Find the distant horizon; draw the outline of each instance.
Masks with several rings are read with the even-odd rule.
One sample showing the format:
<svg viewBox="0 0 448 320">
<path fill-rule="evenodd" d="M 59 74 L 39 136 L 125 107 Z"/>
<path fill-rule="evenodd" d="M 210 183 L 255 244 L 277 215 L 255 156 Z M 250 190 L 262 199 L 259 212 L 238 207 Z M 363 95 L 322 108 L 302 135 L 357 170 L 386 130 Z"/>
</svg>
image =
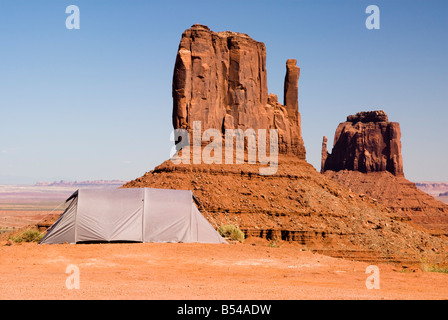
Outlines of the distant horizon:
<svg viewBox="0 0 448 320">
<path fill-rule="evenodd" d="M 1 185 L 14 185 L 21 186 L 19 185 L 28 186 L 44 186 L 60 184 L 72 184 L 76 185 L 87 184 L 119 184 L 123 183 L 123 184 L 128 182 L 128 180 L 119 180 L 115 179 L 111 180 L 97 179 L 93 179 L 95 180 L 86 180 L 80 181 L 76 180 L 72 181 L 68 180 L 43 181 L 37 181 L 33 183 L 13 184 L 15 183 L 9 184 L 10 183 L 0 184 Z M 97 183 L 99 182 L 104 182 L 102 183 Z"/>
<path fill-rule="evenodd" d="M 107 182 L 104 184 L 117 184 L 112 182 L 119 182 L 124 184 L 133 180 L 111 180 L 93 179 L 95 180 L 79 181 L 72 181 L 60 180 L 66 183 L 74 183 L 78 182 L 78 184 L 92 183 L 93 182 L 98 181 L 102 181 Z M 0 183 L 1 186 L 9 186 L 7 185 L 14 186 L 40 186 L 39 183 L 43 183 L 54 184 L 61 182 L 59 181 L 36 181 L 38 182 L 30 183 Z M 448 181 L 418 181 L 408 180 L 416 184 L 448 184 Z M 45 186 L 47 185 L 43 185 L 41 186 Z"/>
<path fill-rule="evenodd" d="M 5 62 L 0 73 L 0 115 L 4 122 L 0 128 L 0 184 L 28 185 L 43 181 L 134 180 L 167 160 L 173 143 L 170 139 L 172 129 L 172 79 L 176 53 L 182 33 L 196 23 L 206 25 L 215 32 L 227 30 L 246 34 L 266 45 L 269 94 L 274 92 L 282 102 L 286 59 L 296 59 L 301 70 L 299 82 L 299 108 L 302 118 L 302 133 L 307 153 L 307 161 L 319 172 L 322 137 L 327 136 L 330 153 L 336 128 L 349 115 L 368 110 L 385 110 L 390 121 L 400 123 L 405 177 L 414 182 L 448 182 L 446 163 L 448 151 L 442 144 L 448 137 L 447 119 L 448 83 L 448 2 L 415 0 L 405 2 L 378 0 L 374 2 L 362 0 L 329 1 L 258 1 L 256 6 L 249 2 L 230 0 L 224 4 L 194 0 L 188 3 L 177 1 L 154 3 L 138 0 L 131 3 L 120 0 L 102 2 L 61 0 L 39 2 L 25 0 L 20 2 L 4 1 L 0 4 L 0 37 L 2 44 L 0 59 Z M 381 10 L 381 26 L 379 30 L 366 29 L 366 6 L 376 4 Z M 69 30 L 66 26 L 66 7 L 73 4 L 80 8 L 80 30 Z"/>
</svg>

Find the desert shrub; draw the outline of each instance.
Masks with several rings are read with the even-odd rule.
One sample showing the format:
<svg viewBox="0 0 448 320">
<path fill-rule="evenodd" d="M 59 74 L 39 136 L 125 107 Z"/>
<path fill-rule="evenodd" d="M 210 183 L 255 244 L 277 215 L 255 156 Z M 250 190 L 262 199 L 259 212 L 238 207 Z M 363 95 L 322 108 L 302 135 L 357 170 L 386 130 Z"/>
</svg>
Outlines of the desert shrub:
<svg viewBox="0 0 448 320">
<path fill-rule="evenodd" d="M 269 241 L 268 247 L 269 246 L 271 248 L 277 248 L 281 247 L 279 246 L 279 242 L 276 238 L 275 240 Z"/>
<path fill-rule="evenodd" d="M 29 242 L 38 242 L 43 238 L 43 234 L 37 230 L 27 230 L 22 233 L 18 235 L 10 237 L 11 240 L 16 243 Z"/>
<path fill-rule="evenodd" d="M 425 272 L 433 272 L 444 273 L 448 273 L 448 266 L 442 266 L 437 264 L 427 263 L 423 263 L 421 266 L 422 271 Z"/>
<path fill-rule="evenodd" d="M 245 238 L 244 233 L 237 227 L 233 225 L 222 225 L 217 230 L 219 234 L 223 237 L 227 239 L 232 240 L 243 242 Z"/>
<path fill-rule="evenodd" d="M 444 273 L 448 273 L 448 265 L 446 260 L 444 261 L 439 261 L 437 262 L 432 259 L 427 259 L 429 258 L 425 257 L 421 260 L 421 264 L 420 267 L 423 272 L 433 272 Z"/>
</svg>

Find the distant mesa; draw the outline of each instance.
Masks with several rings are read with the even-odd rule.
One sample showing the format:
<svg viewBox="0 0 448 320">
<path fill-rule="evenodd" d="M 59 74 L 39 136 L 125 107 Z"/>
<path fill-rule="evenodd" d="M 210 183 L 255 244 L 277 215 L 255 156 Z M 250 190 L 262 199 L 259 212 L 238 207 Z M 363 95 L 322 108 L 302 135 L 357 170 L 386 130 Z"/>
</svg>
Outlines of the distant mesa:
<svg viewBox="0 0 448 320">
<path fill-rule="evenodd" d="M 287 60 L 284 87 L 284 104 L 279 103 L 276 95 L 268 94 L 266 62 L 266 49 L 264 43 L 255 41 L 246 34 L 231 32 L 213 32 L 206 26 L 196 24 L 183 33 L 178 50 L 174 70 L 172 91 L 173 97 L 173 128 L 192 130 L 194 121 L 201 121 L 202 130 L 206 130 L 211 128 L 220 130 L 233 129 L 277 129 L 279 133 L 279 153 L 296 155 L 301 159 L 305 159 L 306 153 L 301 132 L 301 119 L 298 107 L 298 82 L 300 74 L 300 70 L 295 59 Z"/>
<path fill-rule="evenodd" d="M 327 151 L 326 147 L 327 137 L 323 138 L 321 171 L 322 173 L 329 170 L 334 171 L 348 170 L 366 173 L 387 171 L 396 176 L 403 176 L 403 161 L 401 151 L 401 132 L 399 123 L 393 122 L 389 122 L 387 114 L 383 111 L 370 111 L 368 112 L 362 112 L 347 117 L 347 121 L 340 124 L 336 130 L 333 149 L 330 155 Z"/>
<path fill-rule="evenodd" d="M 59 180 L 61 181 L 48 182 L 44 182 L 40 181 L 35 184 L 35 186 L 46 187 L 84 187 L 105 186 L 116 186 L 118 187 L 126 183 L 126 181 L 118 180 L 104 180 L 82 181 L 71 181 Z"/>
<path fill-rule="evenodd" d="M 448 196 L 448 182 L 415 182 L 416 186 L 421 190 L 435 197 L 440 196 Z"/>
</svg>

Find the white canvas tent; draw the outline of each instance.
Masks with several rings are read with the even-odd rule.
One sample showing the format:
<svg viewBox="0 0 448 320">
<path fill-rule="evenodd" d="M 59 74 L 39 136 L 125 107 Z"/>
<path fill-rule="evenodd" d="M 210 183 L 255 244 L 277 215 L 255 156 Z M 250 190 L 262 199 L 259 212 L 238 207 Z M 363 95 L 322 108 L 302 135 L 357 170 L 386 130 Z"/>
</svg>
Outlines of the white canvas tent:
<svg viewBox="0 0 448 320">
<path fill-rule="evenodd" d="M 225 243 L 225 241 L 202 215 L 197 208 L 191 191 L 142 188 L 133 188 L 131 189 L 114 189 L 110 190 L 86 189 L 80 189 L 67 199 L 70 204 L 60 218 L 50 229 L 40 243 L 47 244 L 98 242 L 142 242 Z"/>
</svg>

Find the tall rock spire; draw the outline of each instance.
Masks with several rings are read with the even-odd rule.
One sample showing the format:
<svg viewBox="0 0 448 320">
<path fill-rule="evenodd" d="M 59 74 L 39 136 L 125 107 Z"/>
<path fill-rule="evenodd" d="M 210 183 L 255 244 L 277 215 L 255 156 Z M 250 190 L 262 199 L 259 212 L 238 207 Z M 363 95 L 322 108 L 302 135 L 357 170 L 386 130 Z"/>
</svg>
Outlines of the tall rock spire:
<svg viewBox="0 0 448 320">
<path fill-rule="evenodd" d="M 285 101 L 289 104 L 285 107 L 279 103 L 275 95 L 268 95 L 266 63 L 266 49 L 264 44 L 254 40 L 246 34 L 226 31 L 217 33 L 202 25 L 196 24 L 184 32 L 178 49 L 173 78 L 173 125 L 175 129 L 184 129 L 191 130 L 193 126 L 193 121 L 201 121 L 202 131 L 212 128 L 221 130 L 230 129 L 277 129 L 279 133 L 279 152 L 297 155 L 300 159 L 305 159 L 306 153 L 301 134 L 300 121 L 300 115 L 298 111 L 298 81 L 300 69 L 296 65 L 296 60 L 288 60 L 285 84 Z"/>
</svg>

